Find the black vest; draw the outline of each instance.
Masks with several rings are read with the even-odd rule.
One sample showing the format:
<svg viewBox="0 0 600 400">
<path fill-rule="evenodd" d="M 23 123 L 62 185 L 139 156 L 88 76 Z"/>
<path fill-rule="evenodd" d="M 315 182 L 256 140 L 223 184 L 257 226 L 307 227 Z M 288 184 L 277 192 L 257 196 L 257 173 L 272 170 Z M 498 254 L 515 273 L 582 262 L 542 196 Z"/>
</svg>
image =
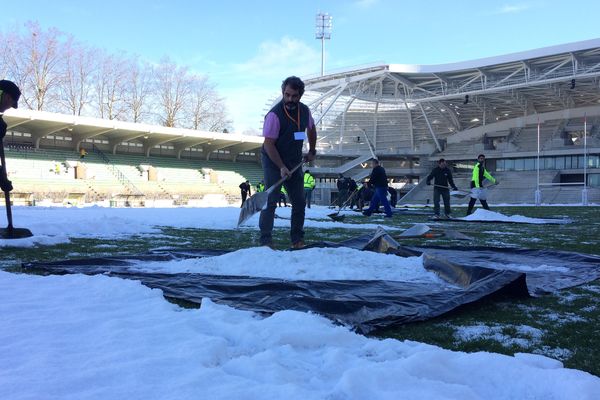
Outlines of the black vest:
<svg viewBox="0 0 600 400">
<path fill-rule="evenodd" d="M 294 132 L 305 132 L 308 125 L 310 112 L 307 106 L 302 103 L 298 104 L 300 112 L 300 127 L 291 119 L 287 115 L 284 109 L 284 104 L 282 100 L 269 111 L 277 116 L 280 124 L 279 135 L 275 142 L 275 146 L 283 162 L 290 170 L 302 161 L 302 156 L 303 140 L 295 140 Z M 263 146 L 262 151 L 270 167 L 278 170 L 279 169 L 270 159 L 266 153 Z M 298 116 L 298 110 L 295 110 L 289 113 L 295 120 Z"/>
</svg>

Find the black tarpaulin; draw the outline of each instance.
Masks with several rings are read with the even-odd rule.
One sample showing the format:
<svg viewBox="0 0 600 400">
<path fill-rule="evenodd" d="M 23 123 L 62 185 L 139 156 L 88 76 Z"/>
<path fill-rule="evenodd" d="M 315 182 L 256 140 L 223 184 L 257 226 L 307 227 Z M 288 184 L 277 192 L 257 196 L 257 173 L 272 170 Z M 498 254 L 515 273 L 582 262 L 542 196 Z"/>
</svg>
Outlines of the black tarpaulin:
<svg viewBox="0 0 600 400">
<path fill-rule="evenodd" d="M 540 295 L 566 288 L 583 284 L 600 278 L 600 256 L 573 252 L 559 251 L 544 249 L 530 249 L 498 247 L 482 247 L 476 246 L 462 247 L 425 246 L 421 247 L 408 247 L 408 250 L 420 251 L 430 256 L 446 260 L 465 267 L 478 266 L 501 270 L 507 270 L 525 273 L 530 294 L 535 295 Z"/>
<path fill-rule="evenodd" d="M 296 281 L 257 277 L 225 276 L 194 273 L 178 273 L 172 274 L 140 272 L 129 268 L 141 261 L 155 261 L 217 256 L 226 252 L 202 249 L 162 249 L 138 256 L 109 257 L 59 261 L 47 263 L 26 263 L 23 269 L 50 274 L 68 274 L 72 273 L 103 274 L 122 278 L 139 280 L 148 287 L 161 289 L 166 296 L 199 304 L 203 298 L 210 298 L 215 302 L 241 309 L 264 313 L 270 313 L 288 309 L 314 312 L 365 333 L 392 325 L 425 320 L 438 316 L 465 304 L 474 302 L 495 293 L 502 292 L 517 296 L 527 296 L 526 275 L 522 272 L 485 267 L 485 258 L 512 254 L 508 252 L 491 250 L 481 258 L 471 257 L 464 263 L 455 262 L 462 259 L 462 253 L 440 248 L 412 248 L 401 246 L 381 228 L 373 235 L 366 235 L 339 243 L 325 242 L 312 245 L 322 247 L 350 247 L 362 250 L 388 253 L 403 257 L 423 255 L 424 267 L 441 277 L 448 285 L 440 285 L 393 281 L 365 280 Z M 586 279 L 597 275 L 600 263 L 595 264 L 596 275 L 589 271 L 593 264 L 588 260 Z M 567 283 L 566 277 L 561 286 Z M 503 263 L 495 258 L 496 263 Z"/>
</svg>

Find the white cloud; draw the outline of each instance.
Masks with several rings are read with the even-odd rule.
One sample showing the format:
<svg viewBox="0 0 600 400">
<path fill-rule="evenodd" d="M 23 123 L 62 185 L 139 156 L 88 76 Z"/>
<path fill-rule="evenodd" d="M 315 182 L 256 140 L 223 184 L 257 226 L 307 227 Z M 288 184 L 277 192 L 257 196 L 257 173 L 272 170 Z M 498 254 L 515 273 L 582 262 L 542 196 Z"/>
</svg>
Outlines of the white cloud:
<svg viewBox="0 0 600 400">
<path fill-rule="evenodd" d="M 531 8 L 531 5 L 522 3 L 523 4 L 515 4 L 505 5 L 496 11 L 496 14 L 512 14 L 521 12 Z"/>
<path fill-rule="evenodd" d="M 219 92 L 225 97 L 229 112 L 234 121 L 234 132 L 239 133 L 249 130 L 258 130 L 266 110 L 270 105 L 266 104 L 280 93 L 280 83 L 287 77 L 293 75 L 304 77 L 317 75 L 320 71 L 321 56 L 320 51 L 316 50 L 303 41 L 285 36 L 278 41 L 268 41 L 261 43 L 255 55 L 245 62 L 236 64 L 221 71 L 223 76 L 227 76 L 226 80 L 219 82 Z"/>
<path fill-rule="evenodd" d="M 247 62 L 235 65 L 235 69 L 240 73 L 248 74 L 257 78 L 270 78 L 276 75 L 279 80 L 283 80 L 286 76 L 293 75 L 300 76 L 314 74 L 318 72 L 320 68 L 320 52 L 319 52 L 302 41 L 285 36 L 279 42 L 269 41 L 264 42 L 259 46 L 258 53 Z"/>
</svg>

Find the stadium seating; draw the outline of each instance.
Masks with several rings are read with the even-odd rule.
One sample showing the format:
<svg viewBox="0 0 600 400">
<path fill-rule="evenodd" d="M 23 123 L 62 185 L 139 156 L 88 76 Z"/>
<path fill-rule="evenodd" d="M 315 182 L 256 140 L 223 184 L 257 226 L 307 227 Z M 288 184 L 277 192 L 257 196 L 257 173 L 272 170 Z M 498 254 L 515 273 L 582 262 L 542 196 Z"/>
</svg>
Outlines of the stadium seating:
<svg viewBox="0 0 600 400">
<path fill-rule="evenodd" d="M 254 185 L 262 178 L 262 168 L 255 163 L 196 160 L 181 160 L 164 157 L 147 157 L 140 155 L 125 154 L 107 155 L 109 163 L 100 155 L 90 150 L 83 160 L 76 151 L 47 149 L 42 150 L 6 148 L 6 153 L 9 178 L 13 181 L 15 199 L 23 199 L 22 204 L 35 204 L 36 201 L 49 200 L 55 203 L 68 203 L 97 202 L 109 200 L 114 203 L 135 203 L 141 205 L 146 200 L 171 200 L 175 205 L 186 204 L 191 200 L 198 200 L 207 195 L 221 195 L 231 203 L 238 203 L 240 194 L 239 184 L 247 179 Z"/>
</svg>

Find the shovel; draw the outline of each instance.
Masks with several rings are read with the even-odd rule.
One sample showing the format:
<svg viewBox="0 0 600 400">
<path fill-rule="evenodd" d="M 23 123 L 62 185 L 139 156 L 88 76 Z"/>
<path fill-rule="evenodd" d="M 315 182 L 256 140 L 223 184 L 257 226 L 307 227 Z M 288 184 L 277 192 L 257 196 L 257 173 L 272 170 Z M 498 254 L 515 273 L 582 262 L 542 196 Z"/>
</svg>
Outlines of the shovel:
<svg viewBox="0 0 600 400">
<path fill-rule="evenodd" d="M 237 226 L 238 227 L 258 212 L 262 210 L 267 206 L 268 200 L 269 195 L 285 181 L 288 177 L 283 177 L 268 189 L 262 192 L 256 193 L 246 200 L 241 208 Z M 304 164 L 304 160 L 297 165 L 290 171 L 290 175 L 292 174 L 299 168 Z"/>
<path fill-rule="evenodd" d="M 339 215 L 342 210 L 346 208 L 349 202 L 351 202 L 352 198 L 358 190 L 356 188 L 348 197 L 344 203 L 343 203 L 341 208 L 336 212 L 326 215 L 334 221 L 339 222 L 343 222 L 345 215 Z"/>
<path fill-rule="evenodd" d="M 463 191 L 459 190 L 453 190 L 449 192 L 450 196 L 461 199 L 465 197 L 470 195 L 470 192 Z M 434 187 L 442 188 L 444 189 L 448 189 L 448 187 L 446 186 L 438 185 L 434 185 Z"/>
<path fill-rule="evenodd" d="M 473 192 L 472 190 L 469 194 L 472 198 L 479 199 L 480 199 L 480 194 L 477 192 Z M 482 186 L 481 189 L 492 189 L 498 185 L 498 183 L 494 183 L 486 186 Z M 484 196 L 484 200 L 486 199 Z"/>
<path fill-rule="evenodd" d="M 14 228 L 13 225 L 10 196 L 10 191 L 5 191 L 4 194 L 5 199 L 8 224 L 7 228 L 0 228 L 0 239 L 14 239 L 25 238 L 33 236 L 32 232 L 30 230 L 23 228 Z M 3 178 L 7 178 L 7 171 L 4 150 L 3 143 L 0 139 L 0 160 L 2 164 L 2 172 Z"/>
</svg>

